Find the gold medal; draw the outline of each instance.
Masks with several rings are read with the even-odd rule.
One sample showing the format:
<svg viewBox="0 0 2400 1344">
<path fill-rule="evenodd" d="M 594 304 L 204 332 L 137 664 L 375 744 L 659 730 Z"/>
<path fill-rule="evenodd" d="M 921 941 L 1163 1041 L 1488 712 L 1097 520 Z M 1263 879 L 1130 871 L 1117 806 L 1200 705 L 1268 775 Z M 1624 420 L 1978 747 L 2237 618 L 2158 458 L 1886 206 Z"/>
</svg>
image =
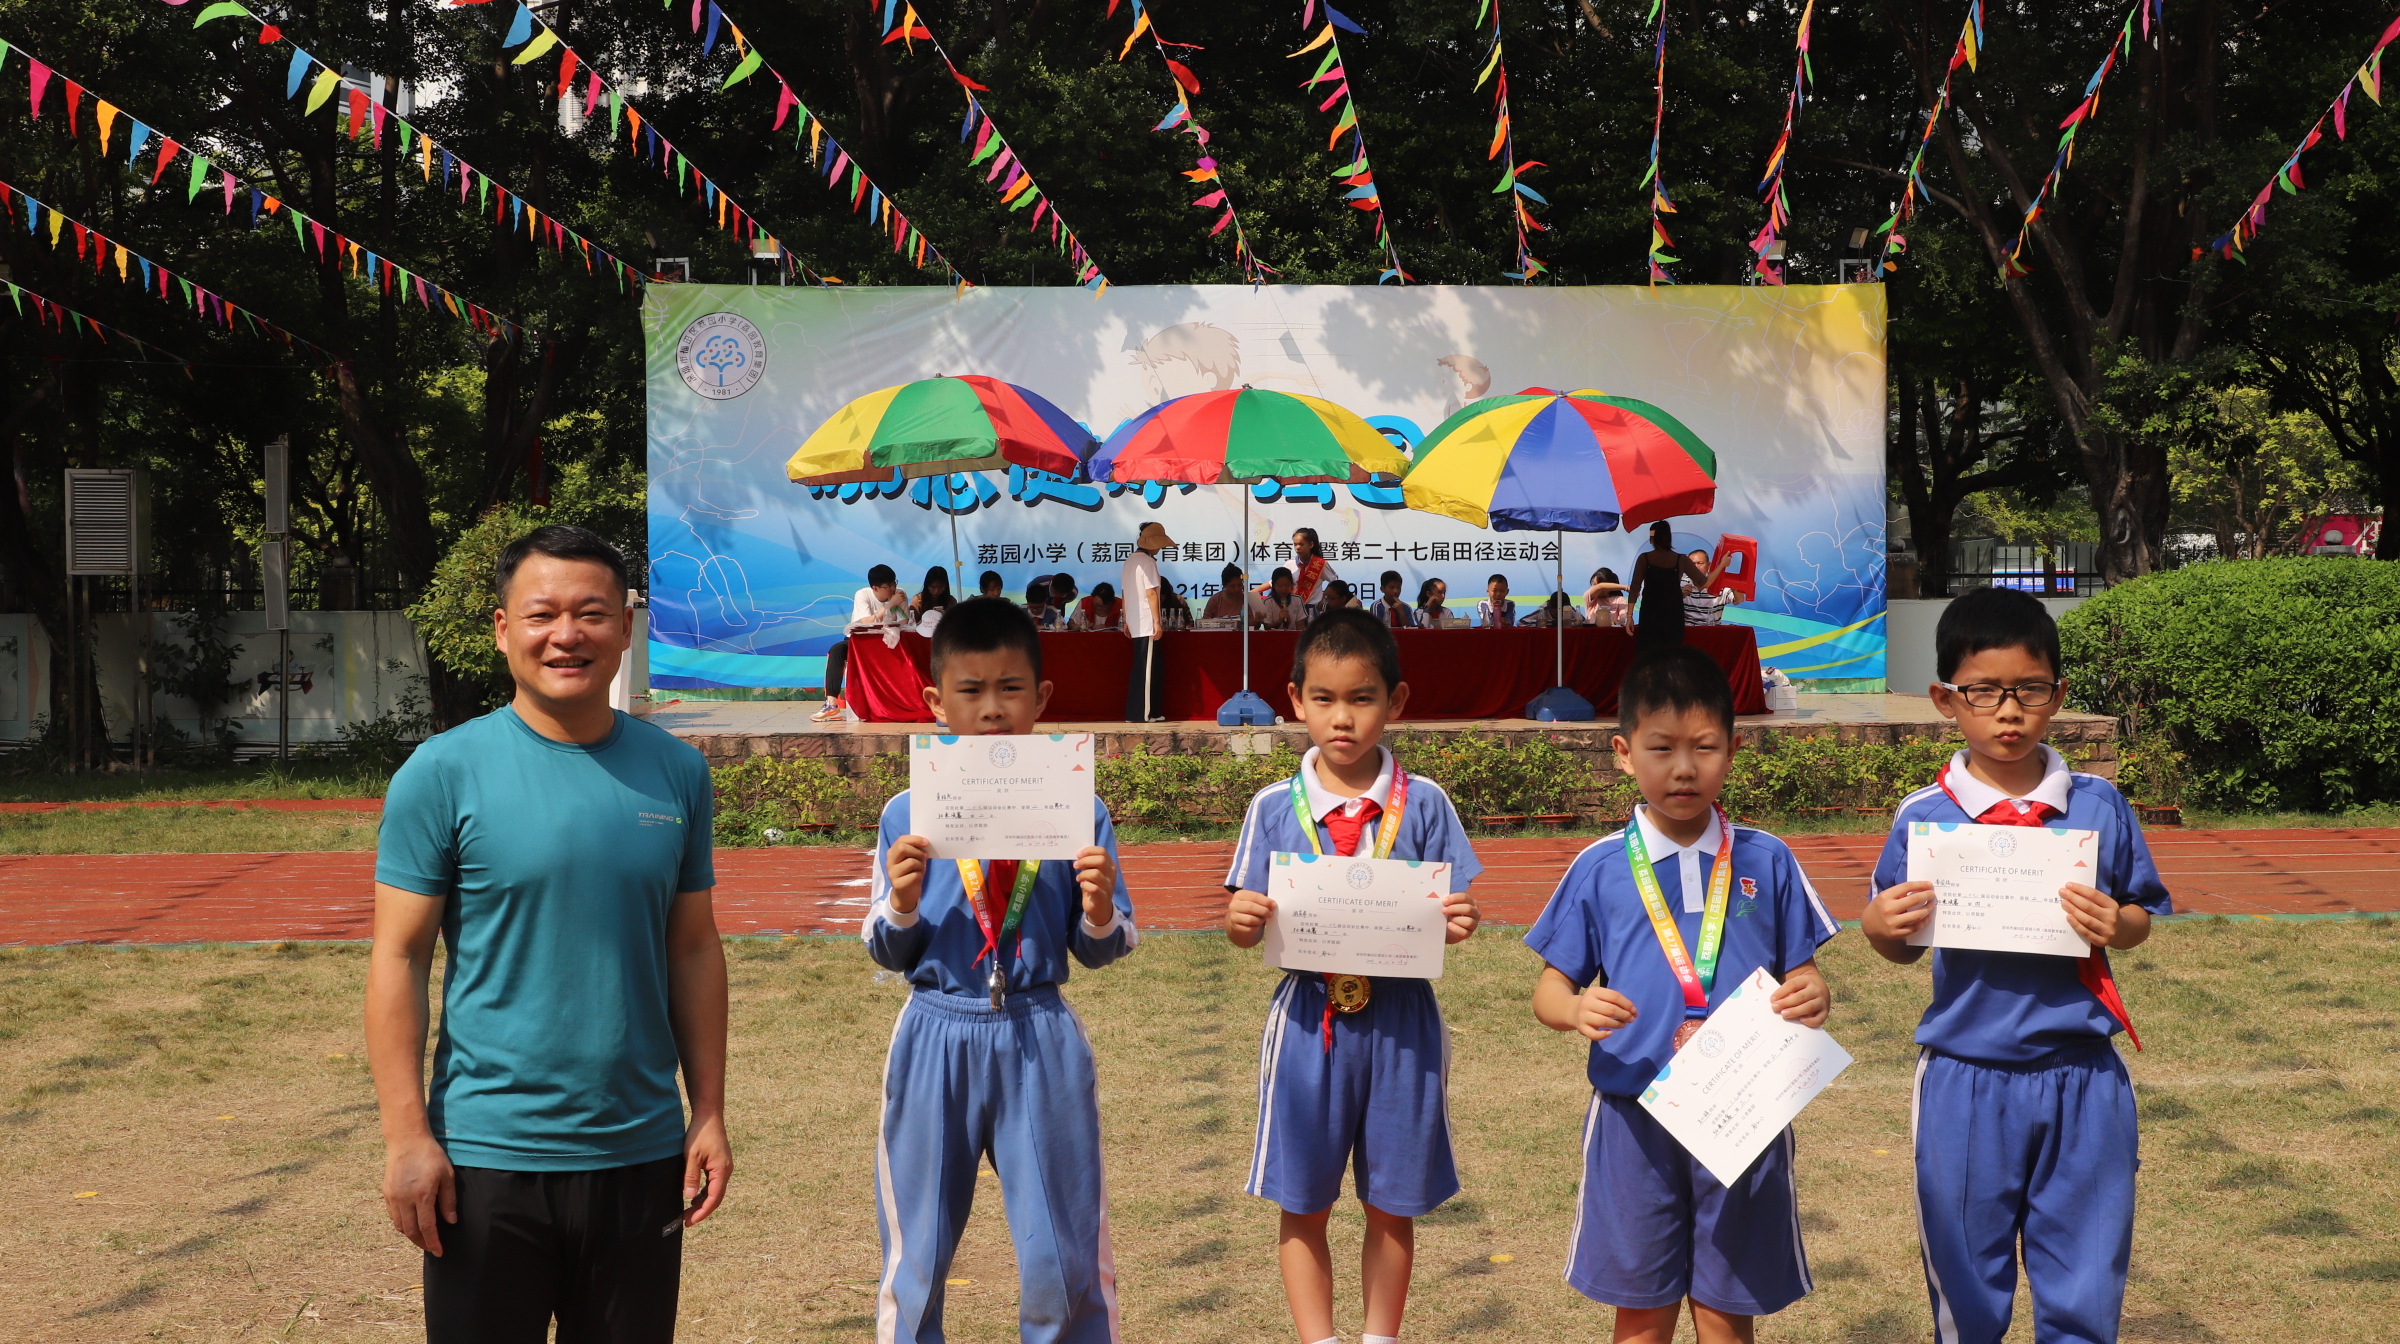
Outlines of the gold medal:
<svg viewBox="0 0 2400 1344">
<path fill-rule="evenodd" d="M 1692 1037 L 1698 1033 L 1704 1024 L 1702 1019 L 1687 1018 L 1678 1025 L 1673 1036 L 1673 1048 L 1679 1052 Z"/>
<path fill-rule="evenodd" d="M 1335 1011 L 1346 1014 L 1357 1012 L 1368 1005 L 1372 992 L 1370 979 L 1361 975 L 1337 974 L 1327 976 L 1329 1002 Z"/>
</svg>

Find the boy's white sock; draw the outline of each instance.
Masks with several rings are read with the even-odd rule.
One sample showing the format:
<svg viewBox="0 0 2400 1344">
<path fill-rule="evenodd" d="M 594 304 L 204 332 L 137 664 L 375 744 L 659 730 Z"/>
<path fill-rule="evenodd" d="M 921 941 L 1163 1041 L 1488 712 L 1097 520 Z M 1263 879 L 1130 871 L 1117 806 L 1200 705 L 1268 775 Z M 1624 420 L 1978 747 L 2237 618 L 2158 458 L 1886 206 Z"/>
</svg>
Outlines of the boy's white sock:
<svg viewBox="0 0 2400 1344">
<path fill-rule="evenodd" d="M 1322 1341 L 1318 1341 L 1317 1344 L 1340 1344 L 1339 1335 L 1330 1337 Z"/>
<path fill-rule="evenodd" d="M 1362 1344 L 1400 1344 L 1397 1336 L 1368 1335 L 1362 1335 Z"/>
</svg>

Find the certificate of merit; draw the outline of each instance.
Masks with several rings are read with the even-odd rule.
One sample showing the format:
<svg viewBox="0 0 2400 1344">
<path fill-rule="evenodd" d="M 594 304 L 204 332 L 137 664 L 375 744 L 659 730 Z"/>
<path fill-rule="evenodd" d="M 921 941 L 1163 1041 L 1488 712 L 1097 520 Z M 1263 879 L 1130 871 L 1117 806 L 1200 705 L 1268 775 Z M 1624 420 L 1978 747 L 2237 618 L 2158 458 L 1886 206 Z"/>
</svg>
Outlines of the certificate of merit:
<svg viewBox="0 0 2400 1344">
<path fill-rule="evenodd" d="M 2061 903 L 2061 888 L 2069 883 L 2092 884 L 2097 833 L 2089 830 L 1912 822 L 1907 857 L 1907 880 L 1936 883 L 1930 920 L 1906 940 L 1910 945 L 2087 957 L 2092 949 L 2074 930 Z"/>
<path fill-rule="evenodd" d="M 909 831 L 930 841 L 934 857 L 954 859 L 1069 860 L 1094 842 L 1093 738 L 1090 733 L 971 736 L 911 734 Z"/>
<path fill-rule="evenodd" d="M 1718 1006 L 1639 1098 L 1640 1104 L 1722 1184 L 1732 1186 L 1817 1094 L 1852 1062 L 1852 1058 L 1827 1032 L 1782 1019 L 1769 1004 L 1779 982 L 1759 968 Z"/>
<path fill-rule="evenodd" d="M 1441 977 L 1446 936 L 1443 903 L 1451 888 L 1449 863 L 1276 852 L 1271 857 L 1268 894 L 1276 910 L 1264 925 L 1262 945 L 1265 964 L 1283 969 L 1342 974 L 1436 979 Z"/>
</svg>

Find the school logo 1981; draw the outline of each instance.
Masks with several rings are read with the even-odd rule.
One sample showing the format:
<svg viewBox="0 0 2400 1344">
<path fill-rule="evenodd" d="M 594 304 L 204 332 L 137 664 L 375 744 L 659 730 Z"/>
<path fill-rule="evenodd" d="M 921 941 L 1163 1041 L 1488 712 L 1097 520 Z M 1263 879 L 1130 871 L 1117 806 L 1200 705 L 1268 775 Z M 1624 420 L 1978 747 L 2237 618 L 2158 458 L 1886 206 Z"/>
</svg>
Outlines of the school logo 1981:
<svg viewBox="0 0 2400 1344">
<path fill-rule="evenodd" d="M 988 759 L 994 768 L 1007 769 L 1014 764 L 1017 754 L 1016 749 L 1010 744 L 1003 742 L 994 744 L 989 750 Z"/>
<path fill-rule="evenodd" d="M 736 313 L 717 312 L 698 317 L 686 327 L 677 345 L 676 362 L 680 377 L 692 391 L 707 399 L 722 400 L 740 396 L 753 388 L 763 375 L 767 356 L 762 335 L 754 325 Z"/>
<path fill-rule="evenodd" d="M 1355 890 L 1364 890 L 1373 883 L 1373 872 L 1366 864 L 1354 864 L 1346 871 L 1345 878 L 1348 885 Z"/>
<path fill-rule="evenodd" d="M 2012 856 L 2017 846 L 2015 837 L 2002 832 L 1991 837 L 1988 845 L 1990 853 L 1996 858 L 2005 859 Z"/>
</svg>

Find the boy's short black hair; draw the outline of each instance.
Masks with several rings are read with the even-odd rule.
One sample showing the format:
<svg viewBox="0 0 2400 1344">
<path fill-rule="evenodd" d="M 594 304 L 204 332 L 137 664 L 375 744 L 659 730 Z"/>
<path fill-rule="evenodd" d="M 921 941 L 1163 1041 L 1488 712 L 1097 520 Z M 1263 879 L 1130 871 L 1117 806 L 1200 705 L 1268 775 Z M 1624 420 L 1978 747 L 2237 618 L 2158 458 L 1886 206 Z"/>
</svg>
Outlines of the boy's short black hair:
<svg viewBox="0 0 2400 1344">
<path fill-rule="evenodd" d="M 884 586 L 897 586 L 896 572 L 887 564 L 878 563 L 870 567 L 866 576 L 869 587 Z"/>
<path fill-rule="evenodd" d="M 1025 591 L 1025 600 L 1029 603 L 1038 601 L 1045 605 L 1050 602 L 1051 596 L 1049 576 L 1044 575 L 1036 578 L 1029 582 Z"/>
<path fill-rule="evenodd" d="M 1362 609 L 1347 607 L 1322 613 L 1307 625 L 1296 645 L 1289 680 L 1292 685 L 1305 687 L 1308 664 L 1314 658 L 1338 659 L 1357 658 L 1373 664 L 1388 693 L 1400 685 L 1401 673 L 1397 644 L 1389 628 Z"/>
<path fill-rule="evenodd" d="M 1028 657 L 1036 683 L 1042 678 L 1042 654 L 1039 632 L 1032 619 L 1021 607 L 1002 598 L 976 597 L 957 604 L 937 625 L 931 640 L 930 668 L 935 686 L 940 687 L 944 663 L 951 653 L 983 653 L 1015 650 Z"/>
<path fill-rule="evenodd" d="M 1387 569 L 1379 575 L 1379 586 L 1390 584 L 1399 584 L 1403 582 L 1403 577 L 1400 571 Z"/>
<path fill-rule="evenodd" d="M 1071 574 L 1060 572 L 1049 577 L 1049 584 L 1054 600 L 1062 600 L 1066 596 L 1072 596 L 1077 592 L 1076 583 Z"/>
<path fill-rule="evenodd" d="M 1994 649 L 2018 648 L 2047 660 L 2053 677 L 2063 676 L 2063 662 L 2056 622 L 2041 602 L 2030 594 L 2012 589 L 1984 587 L 1969 591 L 1950 603 L 1937 623 L 1936 640 L 1937 673 L 1940 681 L 1952 681 L 1959 665 L 1970 655 Z"/>
<path fill-rule="evenodd" d="M 495 568 L 495 593 L 503 606 L 515 572 L 529 556 L 537 554 L 559 559 L 602 564 L 612 573 L 614 590 L 620 597 L 630 586 L 626 563 L 618 549 L 591 531 L 571 525 L 544 525 L 509 543 L 500 553 Z"/>
<path fill-rule="evenodd" d="M 1733 696 L 1722 669 L 1702 651 L 1686 644 L 1647 650 L 1637 656 L 1625 676 L 1619 691 L 1619 734 L 1631 740 L 1643 715 L 1663 711 L 1679 714 L 1700 708 L 1719 719 L 1729 734 L 1736 728 Z"/>
<path fill-rule="evenodd" d="M 1508 581 L 1505 575 L 1500 573 L 1495 573 L 1488 576 L 1487 581 L 1487 587 L 1493 583 L 1498 583 L 1506 586 Z"/>
</svg>

